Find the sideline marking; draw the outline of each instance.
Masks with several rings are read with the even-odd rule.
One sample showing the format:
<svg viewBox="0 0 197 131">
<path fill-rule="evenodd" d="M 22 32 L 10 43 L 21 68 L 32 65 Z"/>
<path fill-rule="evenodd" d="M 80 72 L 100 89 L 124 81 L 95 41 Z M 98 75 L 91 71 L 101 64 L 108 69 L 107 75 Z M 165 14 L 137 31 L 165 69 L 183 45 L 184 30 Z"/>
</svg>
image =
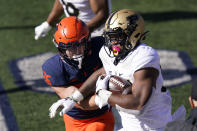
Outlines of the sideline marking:
<svg viewBox="0 0 197 131">
<path fill-rule="evenodd" d="M 19 131 L 18 128 L 15 117 L 13 113 L 12 108 L 10 106 L 8 98 L 6 94 L 4 93 L 5 94 L 0 94 L 0 131 Z M 1 85 L 0 83 L 0 92 L 3 92 L 4 90 L 2 86 Z"/>
<path fill-rule="evenodd" d="M 160 56 L 160 61 L 162 69 L 162 72 L 164 80 L 164 86 L 169 87 L 176 87 L 192 81 L 192 79 L 196 78 L 197 76 L 197 72 L 195 72 L 195 70 L 197 71 L 197 68 L 195 68 L 189 56 L 186 52 L 181 51 L 165 50 L 157 50 Z"/>
<path fill-rule="evenodd" d="M 39 54 L 32 56 L 17 59 L 9 62 L 9 66 L 14 78 L 15 78 L 15 82 L 18 86 L 19 88 L 28 87 L 34 91 L 43 92 L 54 93 L 54 92 L 51 88 L 47 86 L 43 79 L 41 67 L 44 62 L 45 61 L 52 56 L 56 54 L 57 53 L 48 52 L 44 52 L 46 53 Z M 181 51 L 165 50 L 159 50 L 161 49 L 157 50 L 160 56 L 160 60 L 162 69 L 162 73 L 164 78 L 164 86 L 169 87 L 176 87 L 183 84 L 190 82 L 193 78 L 197 77 L 197 70 L 194 66 L 190 58 L 187 54 L 187 53 Z"/>
</svg>

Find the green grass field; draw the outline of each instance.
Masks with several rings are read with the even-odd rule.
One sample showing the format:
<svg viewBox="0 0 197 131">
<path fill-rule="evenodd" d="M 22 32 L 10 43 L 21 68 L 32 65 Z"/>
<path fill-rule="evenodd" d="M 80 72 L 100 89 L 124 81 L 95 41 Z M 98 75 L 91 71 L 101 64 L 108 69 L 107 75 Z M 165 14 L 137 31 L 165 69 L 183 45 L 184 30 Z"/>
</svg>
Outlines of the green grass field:
<svg viewBox="0 0 197 131">
<path fill-rule="evenodd" d="M 53 5 L 53 0 L 49 1 L 33 0 L 35 1 L 21 0 L 9 1 L 5 0 L 1 0 L 0 5 L 0 78 L 2 86 L 7 92 L 8 97 L 18 124 L 20 131 L 64 131 L 64 124 L 62 118 L 58 117 L 54 119 L 49 119 L 48 114 L 48 109 L 53 102 L 57 100 L 57 96 L 55 95 L 44 93 L 38 93 L 27 90 L 26 91 L 22 90 L 12 92 L 10 91 L 17 88 L 11 73 L 8 67 L 8 62 L 15 59 L 49 51 L 56 51 L 56 50 L 52 42 L 52 32 L 46 37 L 37 41 L 34 40 L 34 27 L 44 21 L 47 17 L 49 12 Z M 195 65 L 197 65 L 197 48 L 196 44 L 197 40 L 197 7 L 196 9 L 197 1 L 195 0 L 122 0 L 124 1 L 116 0 L 112 0 L 112 10 L 127 8 L 133 9 L 141 13 L 145 20 L 146 25 L 146 29 L 150 31 L 146 42 L 153 47 L 159 49 L 167 49 L 183 51 L 187 52 Z M 188 102 L 188 97 L 190 93 L 191 83 L 189 83 L 176 88 L 170 89 L 173 100 L 173 107 L 172 112 L 183 103 L 187 109 L 187 116 L 191 109 Z"/>
</svg>

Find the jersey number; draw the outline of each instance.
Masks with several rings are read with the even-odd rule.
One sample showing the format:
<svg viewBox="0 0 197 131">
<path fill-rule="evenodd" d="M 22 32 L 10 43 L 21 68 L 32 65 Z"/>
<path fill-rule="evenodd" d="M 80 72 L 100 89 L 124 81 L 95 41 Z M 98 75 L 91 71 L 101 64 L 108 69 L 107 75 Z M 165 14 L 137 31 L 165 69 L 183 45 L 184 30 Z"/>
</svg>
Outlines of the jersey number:
<svg viewBox="0 0 197 131">
<path fill-rule="evenodd" d="M 62 3 L 65 5 L 67 13 L 71 16 L 75 16 L 78 17 L 79 13 L 79 9 L 76 8 L 73 4 L 69 2 L 65 3 L 64 0 L 62 0 Z"/>
</svg>

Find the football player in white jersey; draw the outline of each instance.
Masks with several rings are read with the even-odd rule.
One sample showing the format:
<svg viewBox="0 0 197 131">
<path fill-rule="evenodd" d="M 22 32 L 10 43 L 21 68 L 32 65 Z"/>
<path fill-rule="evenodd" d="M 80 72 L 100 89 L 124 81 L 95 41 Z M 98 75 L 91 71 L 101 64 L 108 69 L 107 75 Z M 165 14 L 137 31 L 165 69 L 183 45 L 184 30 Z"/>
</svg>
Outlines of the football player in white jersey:
<svg viewBox="0 0 197 131">
<path fill-rule="evenodd" d="M 111 0 L 55 0 L 53 7 L 46 21 L 35 27 L 35 40 L 37 40 L 42 37 L 45 37 L 52 27 L 65 12 L 66 17 L 67 16 L 75 16 L 84 21 L 87 25 L 91 33 L 91 37 L 102 35 L 104 26 L 104 24 L 109 15 L 111 11 Z"/>
<path fill-rule="evenodd" d="M 95 104 L 101 108 L 106 105 L 109 104 L 118 110 L 118 112 L 121 118 L 122 126 L 121 131 L 162 131 L 167 123 L 172 120 L 171 109 L 171 98 L 170 93 L 163 85 L 163 78 L 161 73 L 160 62 L 160 58 L 156 50 L 142 42 L 145 38 L 146 33 L 144 26 L 144 21 L 141 15 L 133 10 L 128 9 L 124 9 L 112 13 L 107 20 L 105 24 L 104 34 L 105 40 L 106 38 L 105 45 L 100 49 L 99 56 L 103 64 L 103 67 L 92 74 L 79 90 L 85 99 L 89 94 L 90 90 L 95 90 L 95 84 L 96 86 L 96 91 Z M 117 75 L 129 80 L 132 84 L 130 87 L 132 93 L 124 95 L 119 93 L 113 93 L 107 90 L 108 82 L 110 75 Z M 106 76 L 103 80 L 99 76 L 102 74 L 106 74 Z M 70 106 L 68 104 L 64 104 L 65 109 Z M 63 110 L 66 112 L 67 110 Z"/>
<path fill-rule="evenodd" d="M 121 117 L 123 129 L 121 130 L 128 131 L 145 131 L 143 130 L 152 131 L 162 131 L 167 123 L 172 120 L 171 111 L 171 97 L 169 92 L 166 88 L 162 87 L 163 83 L 163 78 L 161 73 L 160 62 L 160 58 L 156 50 L 146 44 L 141 42 L 145 37 L 146 32 L 144 26 L 144 20 L 140 14 L 132 10 L 126 9 L 121 10 L 111 14 L 105 24 L 104 36 L 106 40 L 106 45 L 101 48 L 99 55 L 104 67 L 101 71 L 104 73 L 111 75 L 117 75 L 129 80 L 133 84 L 130 88 L 132 93 L 127 95 L 117 94 L 113 94 L 107 90 L 107 80 L 98 79 L 97 84 L 97 96 L 95 100 L 96 103 L 100 108 L 105 105 L 109 104 L 117 109 Z"/>
</svg>

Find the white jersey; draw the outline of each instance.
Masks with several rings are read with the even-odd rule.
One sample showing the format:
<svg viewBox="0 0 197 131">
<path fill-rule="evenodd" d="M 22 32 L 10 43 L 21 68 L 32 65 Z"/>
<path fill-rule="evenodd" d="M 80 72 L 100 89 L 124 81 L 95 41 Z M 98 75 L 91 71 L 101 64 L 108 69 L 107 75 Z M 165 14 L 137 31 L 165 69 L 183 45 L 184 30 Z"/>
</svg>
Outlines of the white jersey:
<svg viewBox="0 0 197 131">
<path fill-rule="evenodd" d="M 90 6 L 89 0 L 60 0 L 60 2 L 63 6 L 64 10 L 66 16 L 76 16 L 80 19 L 82 20 L 87 24 L 95 15 Z M 104 24 L 102 25 L 97 29 L 93 32 L 92 33 L 91 35 L 94 36 L 102 35 L 104 27 Z M 108 0 L 109 11 L 109 15 L 111 12 L 111 0 Z"/>
<path fill-rule="evenodd" d="M 152 67 L 158 70 L 159 71 L 159 75 L 156 82 L 156 88 L 153 87 L 152 94 L 145 106 L 144 106 L 140 112 L 140 115 L 134 115 L 119 111 L 121 118 L 123 129 L 120 130 L 123 131 L 132 131 L 130 130 L 139 131 L 148 131 L 152 130 L 157 131 L 163 130 L 163 129 L 168 122 L 172 120 L 171 111 L 171 97 L 169 93 L 169 91 L 165 92 L 161 92 L 161 88 L 163 84 L 163 80 L 160 67 L 160 58 L 156 51 L 152 48 L 148 46 L 145 44 L 140 44 L 136 49 L 132 51 L 122 60 L 116 65 L 112 64 L 115 58 L 109 57 L 106 51 L 110 51 L 107 48 L 103 46 L 100 51 L 99 55 L 102 61 L 104 67 L 107 74 L 116 75 L 120 76 L 131 81 L 133 84 L 134 80 L 134 72 L 142 68 L 148 67 Z"/>
</svg>

